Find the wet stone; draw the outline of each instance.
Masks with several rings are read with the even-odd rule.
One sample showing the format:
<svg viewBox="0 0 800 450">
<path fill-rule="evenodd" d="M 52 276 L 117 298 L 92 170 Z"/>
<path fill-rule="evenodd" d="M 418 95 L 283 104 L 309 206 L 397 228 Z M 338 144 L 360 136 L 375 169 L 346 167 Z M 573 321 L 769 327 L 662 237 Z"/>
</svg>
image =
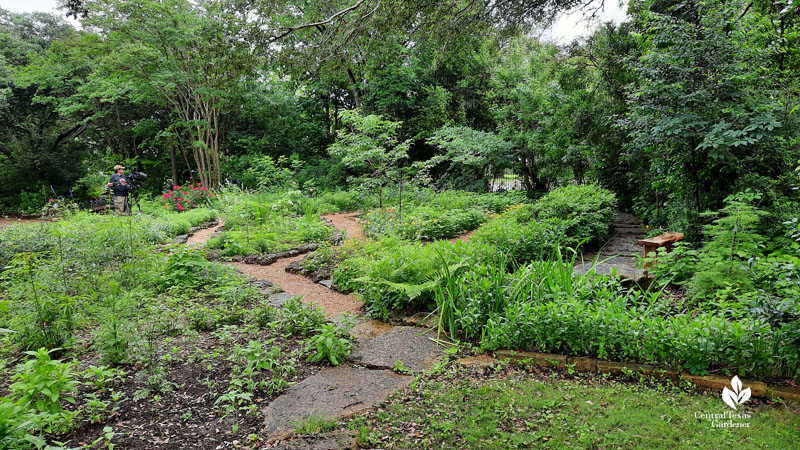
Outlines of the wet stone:
<svg viewBox="0 0 800 450">
<path fill-rule="evenodd" d="M 298 296 L 292 295 L 284 292 L 280 293 L 273 294 L 268 297 L 268 302 L 270 306 L 277 307 L 282 307 L 285 302 L 290 299 Z"/>
<path fill-rule="evenodd" d="M 348 366 L 340 366 L 326 369 L 289 388 L 285 393 L 274 400 L 263 410 L 264 424 L 263 434 L 269 442 L 287 437 L 299 423 L 313 416 L 334 419 L 342 419 L 372 409 L 386 400 L 390 395 L 406 388 L 413 380 L 411 376 L 400 375 L 388 370 L 373 370 Z"/>
<path fill-rule="evenodd" d="M 356 340 L 372 340 L 384 334 L 394 328 L 390 324 L 377 320 L 369 320 L 371 321 L 362 322 L 355 325 L 349 332 Z"/>
<path fill-rule="evenodd" d="M 394 328 L 372 340 L 363 342 L 351 355 L 351 360 L 356 363 L 365 365 L 371 368 L 384 368 L 391 369 L 395 367 L 395 362 L 400 361 L 406 368 L 416 371 L 429 369 L 438 359 L 444 355 L 444 348 L 431 340 L 437 337 L 435 332 L 424 328 L 400 326 Z"/>
</svg>

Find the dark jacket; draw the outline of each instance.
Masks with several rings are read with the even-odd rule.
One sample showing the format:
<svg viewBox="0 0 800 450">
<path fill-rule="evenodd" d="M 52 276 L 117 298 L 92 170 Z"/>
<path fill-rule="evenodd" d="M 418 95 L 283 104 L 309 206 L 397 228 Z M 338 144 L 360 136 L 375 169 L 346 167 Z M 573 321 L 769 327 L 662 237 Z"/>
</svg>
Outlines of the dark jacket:
<svg viewBox="0 0 800 450">
<path fill-rule="evenodd" d="M 115 173 L 110 177 L 109 182 L 113 184 L 112 189 L 114 196 L 127 196 L 129 192 L 132 188 L 129 182 L 124 175 L 120 176 Z"/>
</svg>

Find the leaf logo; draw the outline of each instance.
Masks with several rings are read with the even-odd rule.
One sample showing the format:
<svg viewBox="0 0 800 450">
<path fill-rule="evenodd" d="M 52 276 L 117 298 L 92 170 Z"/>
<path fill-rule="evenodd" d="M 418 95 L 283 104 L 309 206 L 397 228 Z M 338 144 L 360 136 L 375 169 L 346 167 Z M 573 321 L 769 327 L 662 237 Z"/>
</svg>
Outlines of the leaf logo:
<svg viewBox="0 0 800 450">
<path fill-rule="evenodd" d="M 731 390 L 726 387 L 723 389 L 722 396 L 723 401 L 734 410 L 736 410 L 738 405 L 742 404 L 749 400 L 751 396 L 751 392 L 750 388 L 742 389 L 742 384 L 738 376 L 734 376 L 731 380 L 731 386 L 734 390 Z"/>
</svg>

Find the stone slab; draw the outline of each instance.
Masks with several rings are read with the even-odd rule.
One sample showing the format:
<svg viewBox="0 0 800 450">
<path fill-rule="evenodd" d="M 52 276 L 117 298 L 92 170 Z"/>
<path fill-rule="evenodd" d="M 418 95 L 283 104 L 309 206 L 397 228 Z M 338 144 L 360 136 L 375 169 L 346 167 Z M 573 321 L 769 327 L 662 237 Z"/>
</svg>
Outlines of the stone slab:
<svg viewBox="0 0 800 450">
<path fill-rule="evenodd" d="M 298 296 L 283 292 L 277 293 L 268 296 L 268 302 L 271 306 L 276 307 L 282 307 L 284 303 L 288 300 Z"/>
<path fill-rule="evenodd" d="M 486 354 L 470 357 L 460 359 L 455 362 L 458 365 L 464 367 L 489 367 L 494 366 L 495 362 L 494 358 Z"/>
<path fill-rule="evenodd" d="M 364 365 L 370 368 L 378 368 L 393 369 L 397 361 L 401 361 L 405 367 L 413 371 L 420 371 L 428 369 L 440 358 L 444 355 L 446 349 L 431 340 L 437 337 L 436 332 L 423 328 L 398 326 L 372 340 L 363 342 L 351 355 L 351 360 L 356 363 Z"/>
<path fill-rule="evenodd" d="M 731 377 L 715 375 L 700 375 L 682 374 L 681 377 L 691 382 L 697 386 L 721 392 L 726 387 L 731 388 Z M 765 383 L 761 382 L 746 380 L 741 380 L 743 389 L 750 388 L 751 390 L 751 395 L 755 397 L 765 397 L 767 394 L 767 386 Z"/>
<path fill-rule="evenodd" d="M 329 279 L 324 279 L 326 280 L 321 280 L 320 279 L 319 284 L 327 288 L 331 289 L 333 285 L 333 280 Z"/>
<path fill-rule="evenodd" d="M 771 394 L 784 399 L 791 400 L 800 400 L 800 388 L 795 387 L 781 386 L 769 386 L 768 391 Z"/>
<path fill-rule="evenodd" d="M 495 352 L 495 359 L 510 360 L 520 362 L 528 360 L 537 365 L 544 366 L 559 366 L 564 367 L 567 362 L 567 357 L 564 355 L 547 353 L 504 350 L 499 350 Z"/>
<path fill-rule="evenodd" d="M 371 409 L 382 403 L 391 395 L 404 389 L 413 381 L 413 377 L 397 374 L 389 370 L 373 370 L 342 365 L 326 369 L 289 388 L 285 393 L 274 400 L 263 410 L 264 426 L 262 435 L 270 442 L 285 438 L 292 433 L 296 425 L 312 416 L 327 417 L 335 419 L 342 419 Z"/>
<path fill-rule="evenodd" d="M 352 327 L 349 332 L 356 340 L 373 340 L 386 333 L 394 327 L 387 323 L 377 320 L 370 320 L 368 321 L 359 323 Z"/>
<path fill-rule="evenodd" d="M 582 357 L 578 357 L 568 356 L 566 364 L 574 366 L 574 369 L 580 371 L 591 371 L 593 372 L 597 370 L 597 362 L 594 358 Z"/>
<path fill-rule="evenodd" d="M 306 437 L 299 437 L 279 443 L 272 449 L 277 450 L 353 450 L 358 449 L 357 439 L 355 435 L 357 432 L 350 430 L 338 430 L 330 432 Z"/>
</svg>

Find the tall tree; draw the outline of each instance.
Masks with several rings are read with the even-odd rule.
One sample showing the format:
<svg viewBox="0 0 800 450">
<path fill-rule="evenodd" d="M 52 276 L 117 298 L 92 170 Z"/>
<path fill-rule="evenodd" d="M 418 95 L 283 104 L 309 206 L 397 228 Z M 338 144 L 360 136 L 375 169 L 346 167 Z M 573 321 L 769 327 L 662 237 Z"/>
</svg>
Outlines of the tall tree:
<svg viewBox="0 0 800 450">
<path fill-rule="evenodd" d="M 169 110 L 169 134 L 185 159 L 192 158 L 199 178 L 207 186 L 216 187 L 221 180 L 220 161 L 224 138 L 223 119 L 236 105 L 242 84 L 255 75 L 255 49 L 247 39 L 250 28 L 247 11 L 234 1 L 205 1 L 194 3 L 187 0 L 138 0 L 134 1 L 102 0 L 87 5 L 89 17 L 85 22 L 87 26 L 100 32 L 115 47 L 115 52 L 102 62 L 106 80 L 113 80 L 125 88 L 134 99 L 145 99 Z"/>
</svg>

